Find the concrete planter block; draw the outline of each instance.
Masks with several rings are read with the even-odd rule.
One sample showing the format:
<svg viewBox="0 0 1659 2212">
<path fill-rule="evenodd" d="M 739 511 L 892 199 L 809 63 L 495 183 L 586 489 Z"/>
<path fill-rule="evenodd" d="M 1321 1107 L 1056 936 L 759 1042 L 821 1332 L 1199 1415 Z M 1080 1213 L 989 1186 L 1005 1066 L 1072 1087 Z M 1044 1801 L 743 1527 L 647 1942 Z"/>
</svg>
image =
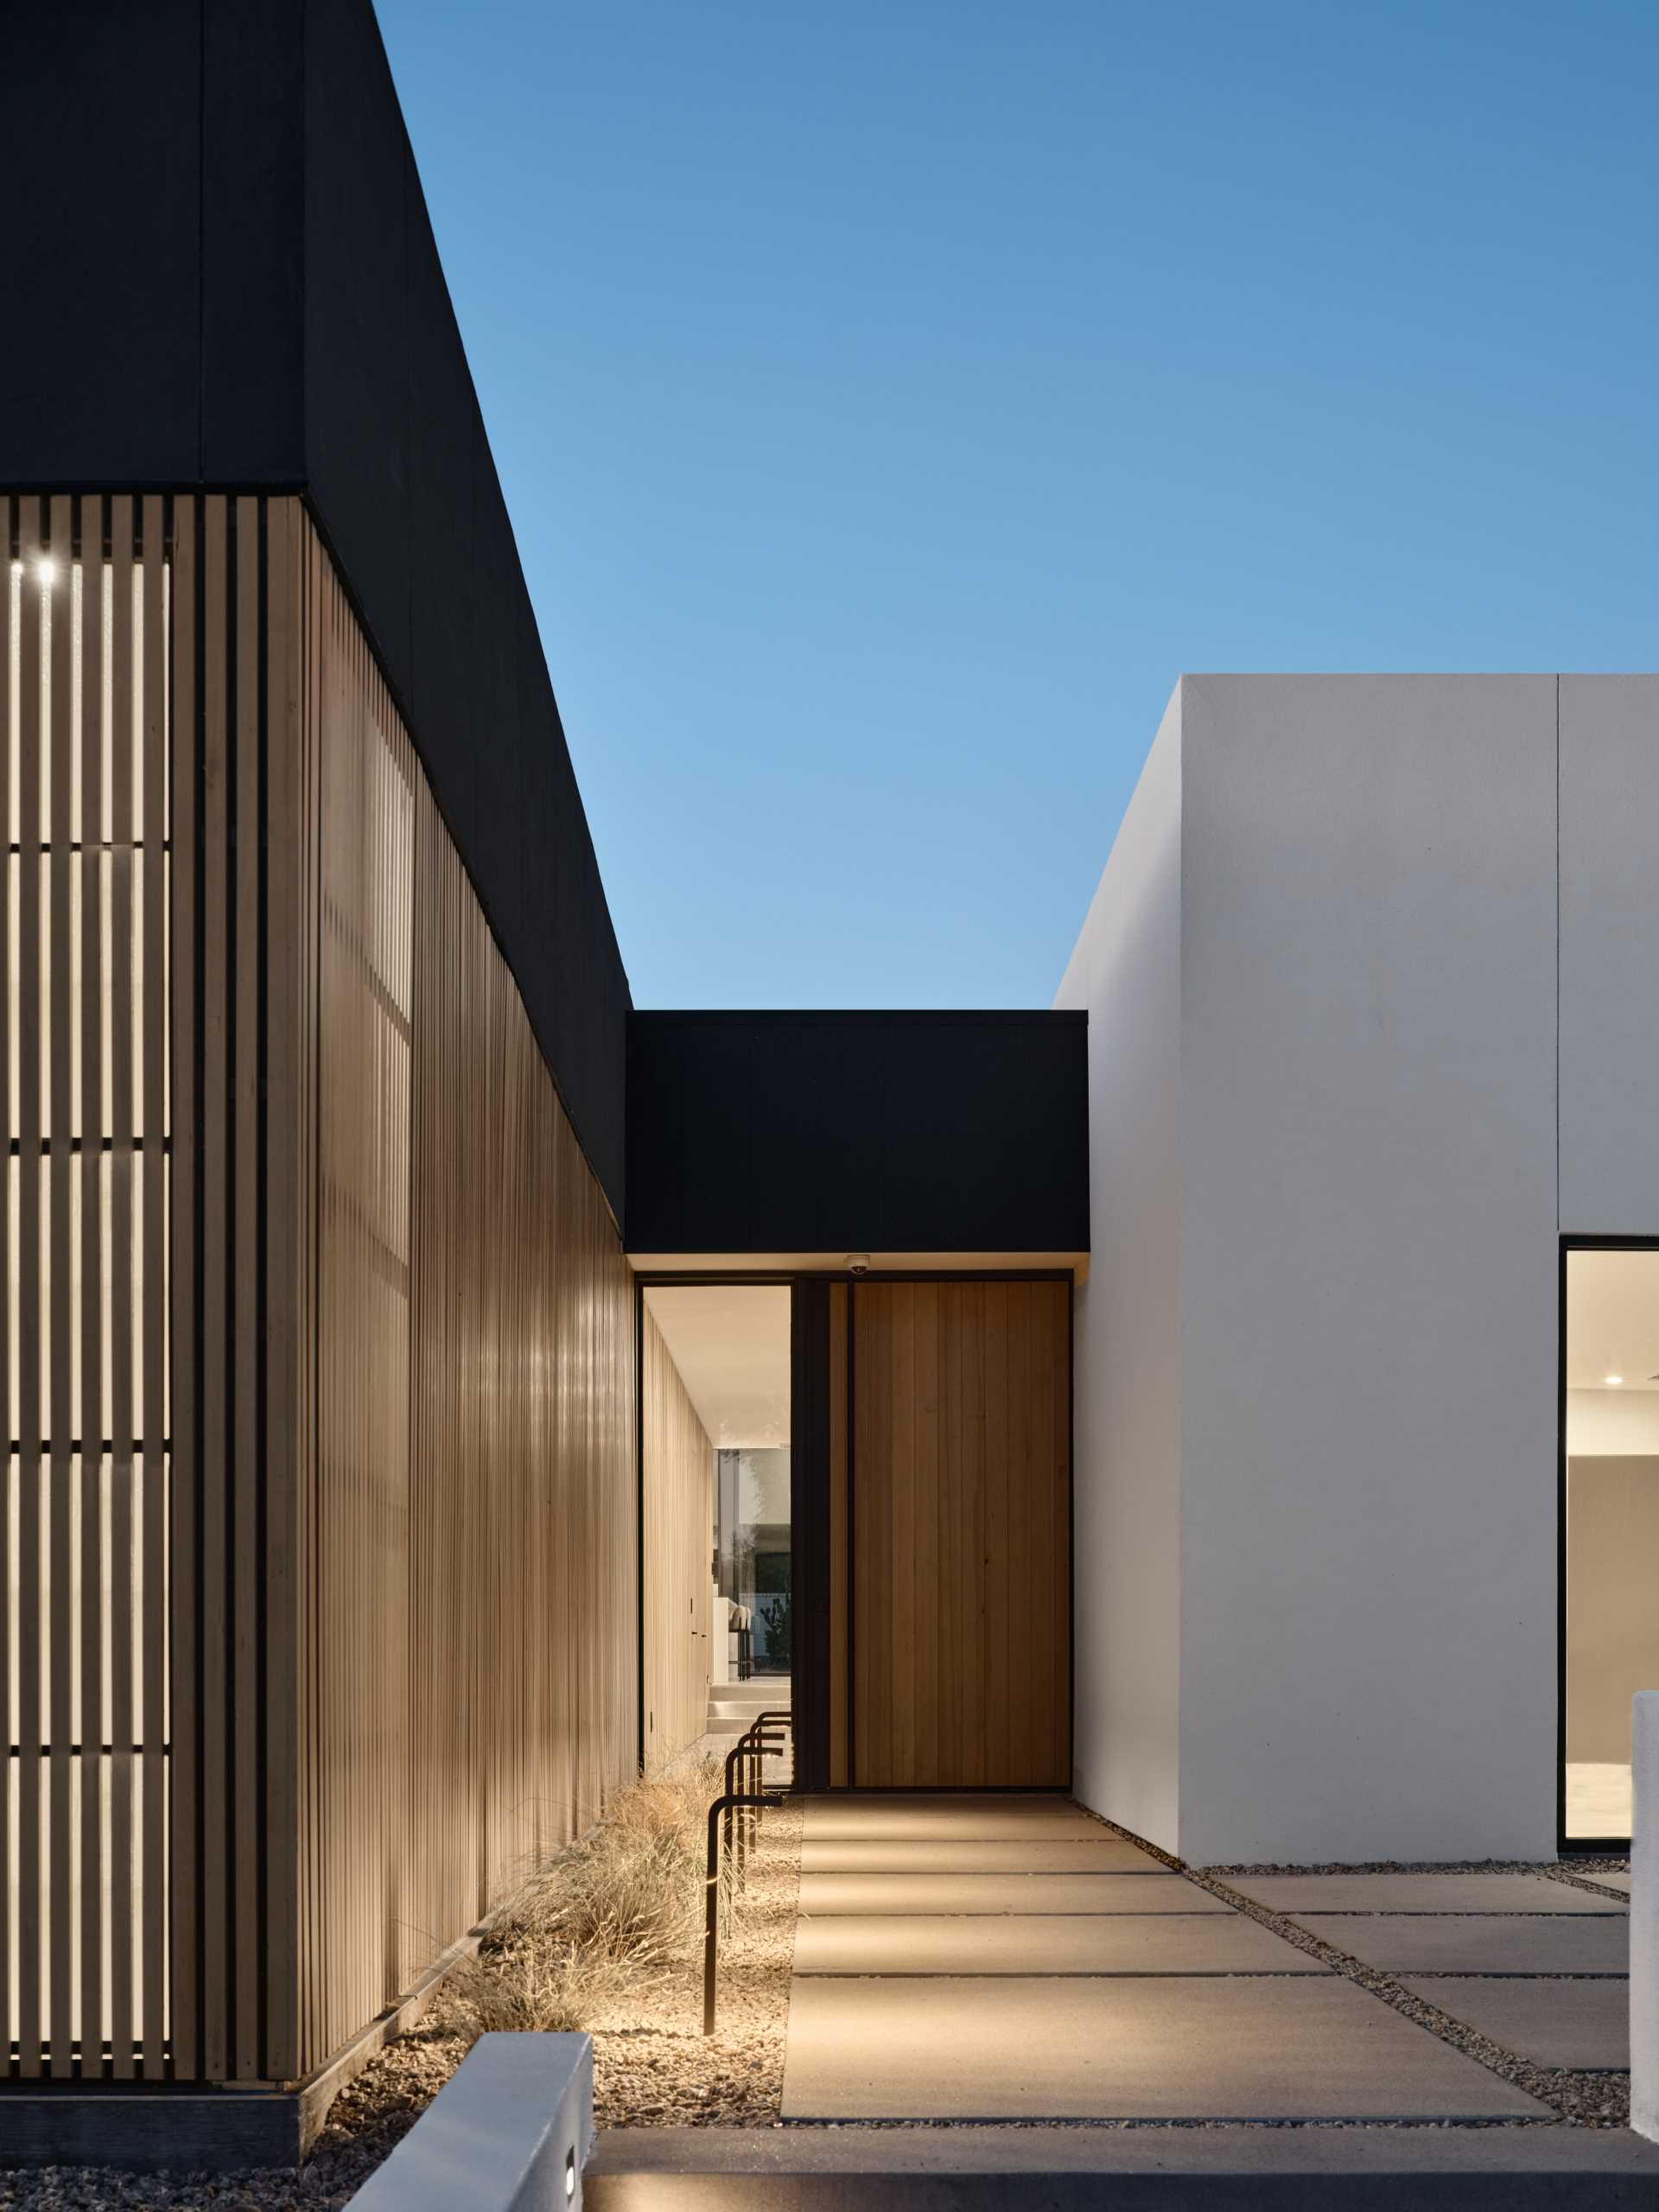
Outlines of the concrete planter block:
<svg viewBox="0 0 1659 2212">
<path fill-rule="evenodd" d="M 1659 1691 L 1637 1694 L 1632 1707 L 1633 1810 L 1630 1947 L 1631 2126 L 1641 2134 L 1659 2141 Z"/>
<path fill-rule="evenodd" d="M 492 2033 L 481 2037 L 456 2074 L 381 2168 L 351 2200 L 352 2212 L 565 2212 L 582 2204 L 582 2172 L 594 2142 L 594 2076 L 591 2038 L 582 2034 Z"/>
</svg>

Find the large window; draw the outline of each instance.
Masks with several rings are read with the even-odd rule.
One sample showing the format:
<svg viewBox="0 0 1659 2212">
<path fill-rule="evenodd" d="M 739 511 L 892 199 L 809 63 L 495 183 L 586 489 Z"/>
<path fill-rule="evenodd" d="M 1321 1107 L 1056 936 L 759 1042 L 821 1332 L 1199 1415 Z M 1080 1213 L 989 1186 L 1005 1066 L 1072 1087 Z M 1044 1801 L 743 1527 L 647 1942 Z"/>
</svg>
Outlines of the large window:
<svg viewBox="0 0 1659 2212">
<path fill-rule="evenodd" d="M 1578 1845 L 1629 1839 L 1631 1820 L 1630 1711 L 1637 1690 L 1659 1688 L 1659 1249 L 1573 1249 L 1567 1255 L 1566 1403 L 1566 1590 L 1564 1829 L 1567 1840 Z"/>
</svg>

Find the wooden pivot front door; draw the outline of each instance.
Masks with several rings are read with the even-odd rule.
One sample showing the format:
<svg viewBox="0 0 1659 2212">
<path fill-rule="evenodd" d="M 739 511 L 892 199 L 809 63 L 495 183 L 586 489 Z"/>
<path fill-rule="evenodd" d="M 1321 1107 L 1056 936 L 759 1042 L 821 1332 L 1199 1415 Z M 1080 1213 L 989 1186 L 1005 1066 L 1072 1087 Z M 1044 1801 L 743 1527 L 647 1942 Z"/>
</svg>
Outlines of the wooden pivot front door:
<svg viewBox="0 0 1659 2212">
<path fill-rule="evenodd" d="M 852 1287 L 850 1782 L 861 1788 L 1069 1787 L 1071 1778 L 1070 1285 L 1063 1281 L 860 1281 Z"/>
</svg>

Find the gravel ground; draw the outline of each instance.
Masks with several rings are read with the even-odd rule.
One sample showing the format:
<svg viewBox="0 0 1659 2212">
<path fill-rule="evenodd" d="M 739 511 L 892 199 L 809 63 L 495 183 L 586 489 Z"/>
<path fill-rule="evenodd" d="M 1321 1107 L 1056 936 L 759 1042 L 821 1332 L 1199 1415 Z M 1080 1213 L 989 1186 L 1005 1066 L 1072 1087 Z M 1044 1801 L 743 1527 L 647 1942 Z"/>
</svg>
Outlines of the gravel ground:
<svg viewBox="0 0 1659 2212">
<path fill-rule="evenodd" d="M 792 1805 L 765 1814 L 730 1937 L 722 1942 L 716 2035 L 702 2037 L 701 1952 L 646 1994 L 594 2018 L 596 2116 L 600 2128 L 633 2126 L 772 2126 L 779 2118 L 799 1871 L 802 1811 Z M 0 2208 L 15 2212 L 337 2212 L 407 2131 L 465 2056 L 465 2043 L 435 2027 L 419 2030 L 392 2045 L 340 2094 L 316 2150 L 302 2169 L 260 2170 L 232 2176 L 117 2175 L 100 2169 L 57 2168 L 0 2173 Z"/>
<path fill-rule="evenodd" d="M 1230 1885 L 1234 1879 L 1262 1875 L 1374 1872 L 1529 1872 L 1542 1874 L 1623 1903 L 1623 1894 L 1596 1888 L 1594 1871 L 1627 1870 L 1629 1859 L 1574 1859 L 1560 1862 L 1378 1862 L 1306 1865 L 1257 1864 L 1198 1868 L 1190 1866 L 1095 1815 L 1109 1832 L 1123 1837 L 1308 1955 L 1313 1956 L 1543 2103 L 1567 2125 L 1618 2128 L 1629 2126 L 1629 2076 L 1623 2073 L 1546 2069 L 1533 2064 L 1413 1993 L 1396 1975 L 1368 1966 L 1310 1932 L 1303 1923 L 1256 1903 Z M 1491 2122 L 1497 2126 L 1539 2126 L 1538 2120 Z"/>
</svg>

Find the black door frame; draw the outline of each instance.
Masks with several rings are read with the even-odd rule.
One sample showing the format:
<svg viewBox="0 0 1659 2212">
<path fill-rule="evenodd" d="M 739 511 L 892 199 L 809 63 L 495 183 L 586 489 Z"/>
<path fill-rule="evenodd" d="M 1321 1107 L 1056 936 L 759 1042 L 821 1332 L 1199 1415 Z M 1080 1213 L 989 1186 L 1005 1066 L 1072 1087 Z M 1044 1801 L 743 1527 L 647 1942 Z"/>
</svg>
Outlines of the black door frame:
<svg viewBox="0 0 1659 2212">
<path fill-rule="evenodd" d="M 1659 1236 L 1561 1236 L 1559 1240 L 1558 1308 L 1557 1558 L 1556 1836 L 1559 1856 L 1628 1855 L 1630 1837 L 1568 1838 L 1566 1805 L 1567 1650 L 1567 1366 L 1568 1328 L 1568 1256 L 1574 1251 L 1659 1251 Z"/>
</svg>

